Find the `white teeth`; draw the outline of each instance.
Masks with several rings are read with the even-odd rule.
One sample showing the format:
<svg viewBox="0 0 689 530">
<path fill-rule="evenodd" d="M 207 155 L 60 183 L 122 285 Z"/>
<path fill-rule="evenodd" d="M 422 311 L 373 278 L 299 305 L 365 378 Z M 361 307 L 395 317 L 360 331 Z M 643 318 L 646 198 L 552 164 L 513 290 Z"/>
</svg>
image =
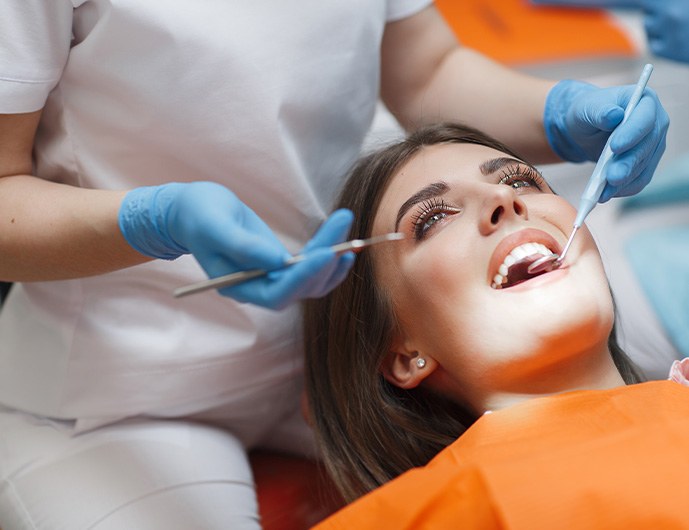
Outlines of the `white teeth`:
<svg viewBox="0 0 689 530">
<path fill-rule="evenodd" d="M 526 248 L 525 247 L 524 249 L 525 245 L 520 245 L 522 246 L 517 247 L 510 252 L 511 255 L 515 257 L 517 261 L 518 261 L 529 255 Z"/>
<path fill-rule="evenodd" d="M 527 255 L 532 255 L 530 254 L 538 253 L 538 247 L 536 243 L 528 243 L 522 246 L 527 251 Z"/>
<path fill-rule="evenodd" d="M 505 258 L 503 262 L 499 267 L 498 272 L 494 277 L 491 287 L 495 289 L 499 289 L 507 278 L 509 268 L 518 261 L 528 256 L 535 254 L 546 256 L 553 254 L 553 252 L 544 245 L 540 243 L 532 242 L 528 242 L 514 248 Z"/>
<path fill-rule="evenodd" d="M 491 285 L 492 289 L 500 289 L 503 282 L 504 278 L 501 274 L 496 274 Z"/>
</svg>

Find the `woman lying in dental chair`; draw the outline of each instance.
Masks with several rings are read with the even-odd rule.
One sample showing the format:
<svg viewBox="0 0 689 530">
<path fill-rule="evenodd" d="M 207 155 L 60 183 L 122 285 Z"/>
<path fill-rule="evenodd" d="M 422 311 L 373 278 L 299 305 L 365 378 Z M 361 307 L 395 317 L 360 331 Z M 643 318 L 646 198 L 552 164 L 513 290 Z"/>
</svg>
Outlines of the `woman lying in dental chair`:
<svg viewBox="0 0 689 530">
<path fill-rule="evenodd" d="M 689 475 L 689 420 L 689 389 L 674 381 L 644 382 L 615 339 L 613 302 L 596 245 L 585 226 L 579 233 L 562 268 L 535 277 L 525 272 L 527 265 L 545 252 L 561 252 L 577 212 L 565 200 L 554 194 L 538 171 L 512 150 L 481 133 L 449 123 L 424 129 L 403 141 L 368 156 L 355 169 L 342 194 L 340 205 L 355 211 L 354 237 L 364 237 L 400 230 L 407 238 L 362 252 L 347 280 L 324 299 L 309 301 L 304 314 L 310 413 L 329 472 L 350 504 L 320 525 L 319 529 L 487 528 L 541 529 L 689 528 L 685 507 Z"/>
</svg>

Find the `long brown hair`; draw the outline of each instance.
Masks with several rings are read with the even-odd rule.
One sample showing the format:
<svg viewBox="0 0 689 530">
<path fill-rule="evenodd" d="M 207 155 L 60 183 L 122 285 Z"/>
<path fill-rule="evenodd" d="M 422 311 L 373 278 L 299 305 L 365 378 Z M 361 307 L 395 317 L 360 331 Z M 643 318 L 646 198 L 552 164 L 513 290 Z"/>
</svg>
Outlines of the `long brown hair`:
<svg viewBox="0 0 689 530">
<path fill-rule="evenodd" d="M 375 282 L 370 252 L 359 255 L 349 276 L 326 297 L 307 301 L 304 308 L 305 370 L 310 415 L 326 467 L 346 500 L 351 501 L 413 467 L 423 465 L 463 433 L 476 419 L 468 410 L 455 402 L 421 387 L 407 391 L 393 386 L 381 376 L 380 365 L 388 352 L 396 321 L 389 302 Z M 351 237 L 364 238 L 371 235 L 373 221 L 381 199 L 391 179 L 401 167 L 425 146 L 449 143 L 467 143 L 487 146 L 523 160 L 520 156 L 498 141 L 474 129 L 458 124 L 447 123 L 422 128 L 401 141 L 366 156 L 355 166 L 340 195 L 338 207 L 351 209 L 355 214 Z M 612 356 L 626 382 L 638 382 L 639 378 L 631 362 L 616 344 L 614 328 L 610 338 Z"/>
</svg>

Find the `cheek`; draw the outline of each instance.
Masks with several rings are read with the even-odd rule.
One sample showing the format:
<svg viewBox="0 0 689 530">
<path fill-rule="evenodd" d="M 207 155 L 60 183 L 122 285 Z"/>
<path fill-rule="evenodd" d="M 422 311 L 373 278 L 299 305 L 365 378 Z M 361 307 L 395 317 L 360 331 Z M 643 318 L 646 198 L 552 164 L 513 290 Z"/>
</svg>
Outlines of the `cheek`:
<svg viewBox="0 0 689 530">
<path fill-rule="evenodd" d="M 471 261 L 466 265 L 446 257 L 442 259 L 425 256 L 419 258 L 399 273 L 399 284 L 394 301 L 397 318 L 414 348 L 432 355 L 445 367 L 466 363 L 466 355 L 472 355 L 472 362 L 478 362 L 476 356 L 481 354 L 481 345 L 486 343 L 486 332 L 494 330 L 491 323 L 496 319 L 494 313 L 486 303 L 485 292 L 489 287 L 480 285 L 475 271 L 466 270 L 475 260 Z"/>
<path fill-rule="evenodd" d="M 439 258 L 431 253 L 420 253 L 406 261 L 399 269 L 386 271 L 388 276 L 385 283 L 390 286 L 389 291 L 397 318 L 410 337 L 426 342 L 426 337 L 439 335 L 461 326 L 461 322 L 466 316 L 467 299 L 470 288 L 469 278 L 455 260 L 447 257 Z"/>
<path fill-rule="evenodd" d="M 444 234 L 439 234 L 428 248 L 412 254 L 403 263 L 399 272 L 405 306 L 431 313 L 442 313 L 449 308 L 464 305 L 469 291 L 476 286 L 478 267 L 477 261 L 466 244 L 458 243 L 458 237 L 445 237 L 452 235 L 448 229 Z M 443 250 L 438 252 L 433 251 L 436 247 Z"/>
<path fill-rule="evenodd" d="M 590 304 L 598 310 L 601 326 L 611 328 L 614 317 L 614 308 L 609 285 L 601 259 L 597 247 L 591 238 L 585 242 L 581 257 L 582 266 L 586 265 L 591 272 L 587 275 L 585 280 L 580 282 L 577 286 L 577 293 L 581 298 L 590 300 Z"/>
<path fill-rule="evenodd" d="M 530 216 L 540 218 L 558 227 L 562 232 L 568 236 L 576 216 L 576 209 L 562 197 L 550 194 L 536 194 L 534 195 L 524 196 L 523 198 L 529 210 Z"/>
</svg>

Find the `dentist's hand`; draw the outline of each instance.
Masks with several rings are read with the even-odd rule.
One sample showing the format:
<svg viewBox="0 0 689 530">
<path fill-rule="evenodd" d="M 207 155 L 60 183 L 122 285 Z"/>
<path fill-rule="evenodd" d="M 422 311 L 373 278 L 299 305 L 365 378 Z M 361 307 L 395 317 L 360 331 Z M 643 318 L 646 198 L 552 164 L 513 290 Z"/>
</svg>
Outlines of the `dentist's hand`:
<svg viewBox="0 0 689 530">
<path fill-rule="evenodd" d="M 624 115 L 624 110 L 634 90 L 634 85 L 606 88 L 599 88 L 584 82 L 565 80 L 555 85 L 547 96 L 544 114 L 545 131 L 552 149 L 563 159 L 576 162 L 597 160 L 609 136 L 611 140 L 610 147 L 615 155 L 607 166 L 607 183 L 599 202 L 605 202 L 611 198 L 636 194 L 649 183 L 665 149 L 669 118 L 653 90 L 647 87 L 635 110 L 624 124 L 620 125 Z"/>
<path fill-rule="evenodd" d="M 644 13 L 644 25 L 650 50 L 656 55 L 678 61 L 689 63 L 689 0 L 637 0 Z"/>
<path fill-rule="evenodd" d="M 210 278 L 242 270 L 258 268 L 273 271 L 266 276 L 220 290 L 221 294 L 242 302 L 247 302 L 273 309 L 280 309 L 300 299 L 323 296 L 343 280 L 355 260 L 352 252 L 337 256 L 327 247 L 345 240 L 352 222 L 352 214 L 347 210 L 338 210 L 330 216 L 302 251 L 309 258 L 287 268 L 280 268 L 291 255 L 266 224 L 232 192 L 219 184 L 208 182 L 174 183 L 157 186 L 136 188 L 125 196 L 119 211 L 119 226 L 124 237 L 133 248 L 147 256 L 164 259 L 174 259 L 184 254 L 193 254 Z"/>
</svg>

